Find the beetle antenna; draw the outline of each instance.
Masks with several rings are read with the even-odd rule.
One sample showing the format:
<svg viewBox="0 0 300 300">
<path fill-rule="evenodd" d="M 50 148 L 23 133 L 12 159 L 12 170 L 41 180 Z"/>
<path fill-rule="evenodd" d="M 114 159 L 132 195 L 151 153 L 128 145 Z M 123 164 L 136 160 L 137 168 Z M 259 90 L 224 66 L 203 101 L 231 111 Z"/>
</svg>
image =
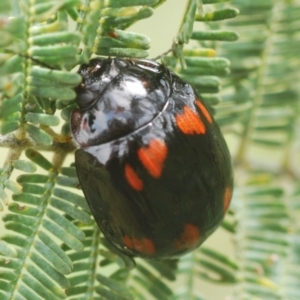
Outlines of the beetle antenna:
<svg viewBox="0 0 300 300">
<path fill-rule="evenodd" d="M 155 61 L 162 58 L 164 56 L 168 54 L 173 51 L 173 47 L 167 50 L 167 51 L 152 59 L 153 60 Z"/>
</svg>

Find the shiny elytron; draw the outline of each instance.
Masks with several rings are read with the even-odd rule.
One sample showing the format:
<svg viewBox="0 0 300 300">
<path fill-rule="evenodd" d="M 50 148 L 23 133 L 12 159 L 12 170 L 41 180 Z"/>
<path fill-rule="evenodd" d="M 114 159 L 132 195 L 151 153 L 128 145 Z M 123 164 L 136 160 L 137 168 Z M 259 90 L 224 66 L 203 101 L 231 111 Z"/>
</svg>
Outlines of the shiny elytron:
<svg viewBox="0 0 300 300">
<path fill-rule="evenodd" d="M 197 248 L 218 226 L 222 220 L 231 200 L 233 180 L 230 157 L 225 141 L 208 108 L 192 87 L 164 66 L 152 60 L 140 60 L 120 58 L 94 58 L 89 64 L 81 66 L 79 73 L 82 77 L 82 83 L 76 88 L 78 109 L 74 109 L 71 116 L 71 129 L 75 140 L 80 147 L 75 153 L 75 163 L 80 183 L 93 215 L 104 235 L 117 249 L 129 255 L 155 259 L 175 257 Z"/>
</svg>

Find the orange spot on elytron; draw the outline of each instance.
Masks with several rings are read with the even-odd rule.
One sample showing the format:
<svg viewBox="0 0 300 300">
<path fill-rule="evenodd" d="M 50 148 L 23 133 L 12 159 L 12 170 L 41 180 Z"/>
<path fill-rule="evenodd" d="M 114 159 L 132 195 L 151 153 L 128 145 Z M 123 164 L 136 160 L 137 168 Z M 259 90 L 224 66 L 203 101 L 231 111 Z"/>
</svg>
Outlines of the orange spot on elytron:
<svg viewBox="0 0 300 300">
<path fill-rule="evenodd" d="M 183 242 L 187 244 L 193 245 L 197 244 L 200 238 L 200 234 L 199 229 L 195 226 L 191 224 L 186 224 L 184 227 L 184 231 L 182 235 L 181 236 Z"/>
<path fill-rule="evenodd" d="M 143 165 L 147 170 L 149 174 L 155 178 L 159 178 L 161 175 L 163 169 L 163 165 L 168 153 L 168 149 L 164 141 L 157 139 L 152 139 L 147 147 L 140 148 L 137 153 L 140 160 Z"/>
<path fill-rule="evenodd" d="M 208 111 L 202 103 L 198 100 L 195 101 L 195 102 L 198 107 L 201 111 L 209 123 L 212 123 L 213 121 L 211 116 Z"/>
<path fill-rule="evenodd" d="M 199 228 L 194 225 L 190 224 L 186 224 L 184 227 L 184 230 L 182 234 L 181 235 L 181 239 L 179 240 L 175 240 L 175 244 L 176 248 L 182 249 L 183 248 L 192 248 L 198 246 L 200 239 L 200 233 Z"/>
<path fill-rule="evenodd" d="M 125 167 L 125 177 L 129 185 L 134 189 L 138 191 L 140 191 L 143 189 L 144 185 L 143 181 L 141 180 L 133 168 L 128 164 L 126 164 Z"/>
<path fill-rule="evenodd" d="M 155 247 L 152 241 L 152 240 L 145 238 L 139 239 L 132 237 L 127 236 L 129 235 L 125 235 L 123 238 L 124 245 L 128 248 L 134 250 L 138 251 L 138 252 L 143 254 L 150 255 L 154 254 L 156 252 Z"/>
<path fill-rule="evenodd" d="M 176 123 L 179 129 L 185 134 L 203 134 L 207 131 L 204 124 L 200 118 L 200 116 L 190 108 L 186 106 L 185 105 L 183 113 L 181 114 L 176 115 Z"/>
<path fill-rule="evenodd" d="M 225 191 L 223 200 L 224 206 L 224 212 L 226 212 L 227 211 L 231 201 L 232 195 L 232 189 L 229 187 L 227 187 Z"/>
</svg>

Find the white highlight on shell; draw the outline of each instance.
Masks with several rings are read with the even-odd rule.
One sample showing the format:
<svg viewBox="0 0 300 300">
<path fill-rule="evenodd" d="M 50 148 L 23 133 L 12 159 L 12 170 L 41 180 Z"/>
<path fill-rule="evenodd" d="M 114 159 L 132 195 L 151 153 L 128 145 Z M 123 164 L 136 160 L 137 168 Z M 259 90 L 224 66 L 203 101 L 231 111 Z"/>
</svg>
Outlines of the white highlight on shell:
<svg viewBox="0 0 300 300">
<path fill-rule="evenodd" d="M 98 161 L 104 165 L 106 164 L 111 155 L 112 151 L 112 147 L 111 143 L 105 143 L 107 144 L 98 145 L 90 147 L 84 148 L 83 150 L 89 153 L 95 157 L 96 157 Z"/>
</svg>

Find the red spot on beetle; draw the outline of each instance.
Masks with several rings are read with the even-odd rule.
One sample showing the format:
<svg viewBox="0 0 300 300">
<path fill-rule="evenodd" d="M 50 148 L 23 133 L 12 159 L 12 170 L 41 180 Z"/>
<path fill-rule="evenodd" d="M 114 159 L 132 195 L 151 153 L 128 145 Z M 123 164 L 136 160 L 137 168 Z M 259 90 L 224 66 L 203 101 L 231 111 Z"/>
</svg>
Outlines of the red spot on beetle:
<svg viewBox="0 0 300 300">
<path fill-rule="evenodd" d="M 151 140 L 148 146 L 140 148 L 137 153 L 139 158 L 139 159 L 150 175 L 154 177 L 155 178 L 159 178 L 161 175 L 163 168 L 164 162 L 166 158 L 168 153 L 168 149 L 164 141 L 158 139 L 154 139 L 152 140 Z"/>
<path fill-rule="evenodd" d="M 141 180 L 133 168 L 128 164 L 126 164 L 125 167 L 124 172 L 125 170 L 125 177 L 128 183 L 133 189 L 137 191 L 141 191 L 143 189 L 144 185 L 143 181 Z"/>
<path fill-rule="evenodd" d="M 139 239 L 125 235 L 123 238 L 123 242 L 126 247 L 130 249 L 134 250 L 142 254 L 151 255 L 153 255 L 156 251 L 154 244 L 151 239 L 145 238 Z"/>
<path fill-rule="evenodd" d="M 227 187 L 224 194 L 223 202 L 224 212 L 226 212 L 227 211 L 231 201 L 232 195 L 232 189 L 229 187 Z"/>
<path fill-rule="evenodd" d="M 213 122 L 212 118 L 210 114 L 204 105 L 198 100 L 195 101 L 195 102 L 198 107 L 201 111 L 209 123 L 212 123 Z"/>
<path fill-rule="evenodd" d="M 197 227 L 194 225 L 190 224 L 186 224 L 184 227 L 184 231 L 182 235 L 181 236 L 182 242 L 183 240 L 185 244 L 194 245 L 195 245 L 199 242 L 200 238 L 200 233 L 198 227 Z"/>
<path fill-rule="evenodd" d="M 183 113 L 179 114 L 176 115 L 176 123 L 179 129 L 185 134 L 191 135 L 194 134 L 205 134 L 206 130 L 205 126 L 199 115 L 197 113 L 187 106 L 185 106 L 183 110 Z"/>
<path fill-rule="evenodd" d="M 189 224 L 189 223 L 184 226 L 183 234 L 182 232 L 180 240 L 175 240 L 175 247 L 179 249 L 185 249 L 194 248 L 198 246 L 200 241 L 200 233 L 199 228 L 192 224 Z"/>
</svg>

